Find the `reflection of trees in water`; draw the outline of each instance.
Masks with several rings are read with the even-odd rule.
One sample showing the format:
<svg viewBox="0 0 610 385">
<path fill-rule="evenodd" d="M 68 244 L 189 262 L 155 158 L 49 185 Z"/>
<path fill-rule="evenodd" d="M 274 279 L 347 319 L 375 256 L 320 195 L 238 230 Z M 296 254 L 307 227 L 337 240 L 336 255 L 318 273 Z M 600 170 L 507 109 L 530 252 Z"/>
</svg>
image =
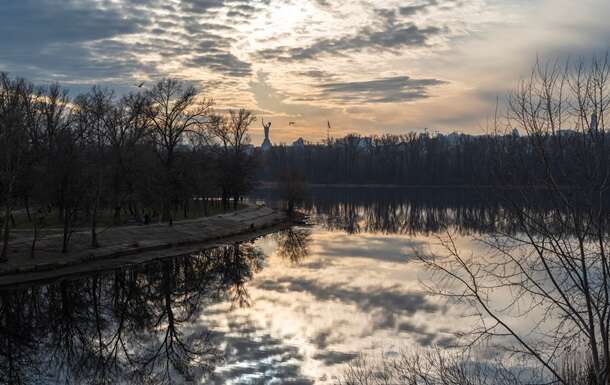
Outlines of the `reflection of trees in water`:
<svg viewBox="0 0 610 385">
<path fill-rule="evenodd" d="M 250 244 L 243 244 L 206 251 L 195 257 L 182 257 L 72 280 L 66 280 L 48 285 L 14 289 L 0 293 L 0 383 L 13 384 L 36 383 L 47 376 L 58 382 L 84 384 L 114 384 L 122 381 L 132 383 L 178 383 L 200 380 L 222 360 L 222 354 L 216 346 L 211 334 L 204 326 L 191 327 L 206 304 L 225 299 L 229 299 L 240 306 L 248 303 L 245 285 L 262 266 L 264 255 Z"/>
<path fill-rule="evenodd" d="M 409 234 L 428 234 L 443 231 L 448 227 L 453 227 L 463 234 L 500 232 L 512 234 L 518 230 L 519 217 L 523 212 L 523 207 L 514 207 L 510 204 L 515 200 L 510 196 L 518 193 L 512 190 L 473 189 L 382 188 L 345 188 L 312 188 L 312 199 L 304 210 L 330 229 L 339 229 L 351 233 L 369 232 Z M 529 199 L 528 215 L 546 220 L 551 212 L 558 211 L 543 190 L 531 194 Z M 257 192 L 256 198 L 272 201 L 278 197 L 271 189 Z M 558 227 L 562 221 L 556 221 Z"/>
<path fill-rule="evenodd" d="M 510 213 L 495 207 L 487 207 L 483 206 L 475 207 L 468 206 L 446 207 L 433 206 L 419 202 L 339 202 L 331 205 L 317 204 L 311 209 L 323 222 L 326 226 L 332 229 L 342 229 L 349 233 L 372 232 L 410 234 L 414 235 L 421 233 L 425 234 L 434 233 L 445 230 L 449 226 L 454 226 L 464 233 L 469 233 L 473 231 L 486 232 L 501 226 L 510 227 Z"/>
<path fill-rule="evenodd" d="M 299 263 L 309 255 L 309 245 L 311 241 L 311 232 L 308 228 L 298 227 L 293 227 L 274 234 L 278 243 L 277 252 L 280 257 L 289 261 L 295 264 Z"/>
</svg>

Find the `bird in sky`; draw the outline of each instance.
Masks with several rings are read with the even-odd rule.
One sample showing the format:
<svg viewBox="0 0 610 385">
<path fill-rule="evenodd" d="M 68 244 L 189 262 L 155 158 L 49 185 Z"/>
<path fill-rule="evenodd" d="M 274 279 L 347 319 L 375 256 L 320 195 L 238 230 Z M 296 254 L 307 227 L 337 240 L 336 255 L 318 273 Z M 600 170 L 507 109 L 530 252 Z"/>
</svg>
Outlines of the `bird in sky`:
<svg viewBox="0 0 610 385">
<path fill-rule="evenodd" d="M 142 82 L 136 85 L 138 88 L 142 88 L 142 87 L 145 83 L 146 82 Z"/>
<path fill-rule="evenodd" d="M 296 124 L 296 123 L 291 121 L 290 123 L 289 121 L 289 126 L 295 126 Z"/>
</svg>

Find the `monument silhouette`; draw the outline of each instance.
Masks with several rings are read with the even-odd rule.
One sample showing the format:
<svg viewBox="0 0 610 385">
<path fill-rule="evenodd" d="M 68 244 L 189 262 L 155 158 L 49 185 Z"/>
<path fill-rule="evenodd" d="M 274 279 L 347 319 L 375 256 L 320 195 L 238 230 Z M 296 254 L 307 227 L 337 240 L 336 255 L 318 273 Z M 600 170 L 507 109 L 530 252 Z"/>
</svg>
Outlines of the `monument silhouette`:
<svg viewBox="0 0 610 385">
<path fill-rule="evenodd" d="M 261 119 L 264 130 L 265 138 L 262 144 L 261 143 L 261 148 L 263 151 L 267 151 L 272 148 L 272 144 L 269 138 L 270 129 L 271 125 L 271 122 L 266 123 L 265 124 L 264 119 Z"/>
</svg>

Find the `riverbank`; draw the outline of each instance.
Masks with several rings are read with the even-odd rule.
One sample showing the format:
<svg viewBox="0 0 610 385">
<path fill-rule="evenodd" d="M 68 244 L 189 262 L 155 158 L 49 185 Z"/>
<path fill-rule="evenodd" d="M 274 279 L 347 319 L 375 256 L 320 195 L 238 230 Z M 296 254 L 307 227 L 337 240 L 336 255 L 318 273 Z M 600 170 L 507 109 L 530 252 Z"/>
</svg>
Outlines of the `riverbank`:
<svg viewBox="0 0 610 385">
<path fill-rule="evenodd" d="M 0 286 L 9 285 L 46 279 L 62 275 L 116 268 L 126 264 L 135 264 L 166 257 L 180 255 L 225 243 L 242 241 L 274 231 L 289 225 L 287 216 L 282 212 L 266 207 L 251 207 L 236 212 L 191 220 L 174 222 L 172 228 L 165 224 L 159 224 L 140 226 L 127 226 L 110 228 L 99 233 L 98 238 L 101 247 L 91 249 L 89 235 L 87 231 L 76 232 L 72 235 L 70 253 L 60 253 L 62 239 L 60 235 L 54 235 L 38 241 L 34 259 L 30 258 L 31 239 L 19 239 L 10 243 L 9 261 L 0 264 Z"/>
</svg>

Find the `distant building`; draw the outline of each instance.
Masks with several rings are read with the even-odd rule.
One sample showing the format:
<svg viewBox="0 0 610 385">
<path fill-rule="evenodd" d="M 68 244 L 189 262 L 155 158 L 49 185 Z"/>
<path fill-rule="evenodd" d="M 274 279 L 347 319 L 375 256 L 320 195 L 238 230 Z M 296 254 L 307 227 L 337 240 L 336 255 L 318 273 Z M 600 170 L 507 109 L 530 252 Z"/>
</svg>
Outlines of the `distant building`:
<svg viewBox="0 0 610 385">
<path fill-rule="evenodd" d="M 361 150 L 370 150 L 372 147 L 372 138 L 368 137 L 362 137 L 361 139 L 360 137 L 358 144 L 358 148 Z"/>
<path fill-rule="evenodd" d="M 462 137 L 463 135 L 460 133 L 454 131 L 454 132 L 451 133 L 445 136 L 445 137 L 447 141 L 450 145 L 457 145 Z"/>
<path fill-rule="evenodd" d="M 175 151 L 178 152 L 188 152 L 192 151 L 193 147 L 192 145 L 188 144 L 178 144 L 177 146 L 176 144 Z"/>
<path fill-rule="evenodd" d="M 242 146 L 244 151 L 247 155 L 251 155 L 253 154 L 255 149 L 253 144 L 247 144 Z"/>
<path fill-rule="evenodd" d="M 598 129 L 598 120 L 597 113 L 595 112 L 593 112 L 591 116 L 590 125 L 590 131 L 592 132 L 596 132 Z"/>
<path fill-rule="evenodd" d="M 301 137 L 300 136 L 297 140 L 292 143 L 292 146 L 296 148 L 303 149 L 305 146 L 305 142 L 303 138 Z"/>
</svg>

